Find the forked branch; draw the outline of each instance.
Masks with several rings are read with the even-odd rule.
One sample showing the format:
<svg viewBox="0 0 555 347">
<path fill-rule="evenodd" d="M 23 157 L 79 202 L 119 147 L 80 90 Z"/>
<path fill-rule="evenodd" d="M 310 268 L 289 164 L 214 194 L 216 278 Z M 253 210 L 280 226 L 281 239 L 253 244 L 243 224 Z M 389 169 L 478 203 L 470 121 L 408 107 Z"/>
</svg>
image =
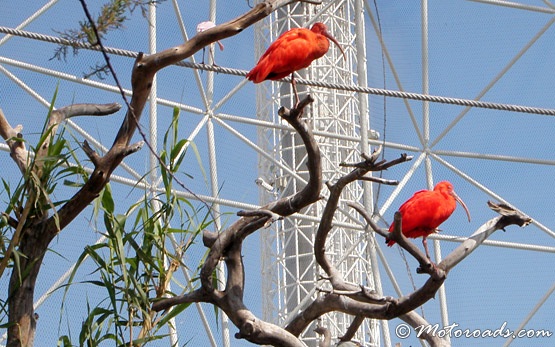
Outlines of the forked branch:
<svg viewBox="0 0 555 347">
<path fill-rule="evenodd" d="M 238 213 L 241 218 L 234 223 L 227 229 L 216 235 L 207 231 L 203 235 L 204 245 L 211 248 L 200 272 L 201 288 L 191 293 L 159 301 L 153 304 L 152 309 L 156 311 L 164 310 L 181 303 L 190 302 L 193 298 L 214 304 L 223 310 L 234 324 L 240 329 L 237 338 L 244 338 L 256 344 L 266 344 L 278 346 L 305 346 L 296 336 L 277 326 L 263 321 L 258 318 L 244 305 L 243 298 L 245 277 L 241 251 L 244 238 L 257 230 L 283 217 L 288 216 L 317 201 L 320 197 L 320 191 L 322 186 L 321 161 L 320 151 L 311 130 L 301 116 L 304 108 L 314 100 L 308 95 L 295 109 L 289 110 L 285 108 L 280 109 L 279 115 L 293 127 L 302 139 L 308 155 L 307 163 L 309 175 L 307 185 L 297 193 L 268 204 L 255 211 L 242 211 Z M 221 290 L 213 287 L 212 278 L 217 265 L 221 259 L 225 260 L 228 275 L 225 284 L 225 289 Z"/>
<path fill-rule="evenodd" d="M 365 176 L 369 171 L 379 171 L 384 170 L 392 166 L 411 160 L 413 158 L 404 154 L 397 159 L 390 161 L 377 161 L 382 148 L 377 148 L 370 157 L 363 154 L 364 161 L 356 164 L 340 164 L 346 167 L 356 167 L 353 171 L 343 176 L 334 185 L 327 185 L 330 191 L 330 195 L 325 206 L 319 227 L 316 233 L 314 251 L 316 260 L 329 277 L 331 283 L 334 289 L 347 290 L 351 290 L 356 289 L 351 285 L 344 282 L 341 272 L 331 263 L 325 253 L 326 241 L 332 228 L 332 223 L 339 201 L 343 189 L 349 184 Z"/>
<path fill-rule="evenodd" d="M 286 329 L 295 335 L 301 333 L 316 319 L 322 315 L 333 311 L 337 311 L 353 315 L 355 319 L 354 323 L 362 318 L 389 319 L 398 317 L 404 320 L 414 327 L 426 323 L 414 310 L 435 296 L 437 292 L 445 280 L 448 272 L 457 264 L 465 258 L 495 231 L 512 224 L 524 226 L 531 222 L 528 217 L 506 205 L 488 203 L 492 209 L 502 214 L 486 223 L 435 267 L 431 266 L 426 256 L 410 241 L 401 232 L 401 215 L 396 212 L 395 219 L 396 229 L 391 233 L 381 228 L 373 221 L 371 217 L 360 205 L 352 204 L 363 216 L 372 230 L 386 239 L 390 238 L 396 241 L 402 248 L 406 250 L 419 262 L 421 271 L 429 274 L 430 278 L 420 287 L 413 292 L 398 298 L 388 297 L 377 297 L 378 301 L 372 302 L 352 291 L 356 287 L 343 281 L 342 275 L 327 258 L 325 252 L 325 243 L 328 233 L 331 228 L 332 219 L 342 190 L 347 184 L 363 177 L 369 168 L 380 167 L 389 167 L 390 163 L 407 161 L 407 157 L 402 157 L 392 162 L 376 161 L 377 156 L 365 157 L 365 162 L 345 165 L 356 169 L 340 178 L 336 184 L 328 185 L 331 192 L 316 238 L 315 254 L 318 262 L 327 274 L 333 289 L 321 295 L 314 301 L 308 305 L 291 320 Z M 422 336 L 433 346 L 449 346 L 448 342 L 443 339 L 426 335 Z M 365 292 L 365 288 L 361 286 L 359 292 Z M 352 332 L 345 336 L 350 339 Z"/>
<path fill-rule="evenodd" d="M 155 74 L 162 69 L 189 57 L 204 47 L 219 40 L 234 36 L 271 13 L 275 10 L 290 3 L 299 2 L 299 0 L 267 0 L 258 4 L 249 11 L 235 19 L 199 33 L 184 43 L 151 55 L 139 54 L 135 61 L 132 72 L 131 81 L 133 93 L 124 119 L 112 147 L 104 156 L 98 159 L 93 172 L 86 183 L 58 212 L 59 227 L 62 229 L 68 224 L 95 199 L 107 183 L 111 174 L 126 156 L 133 152 L 133 148 L 129 148 L 129 143 L 138 125 L 147 100 L 149 96 Z M 51 234 L 57 232 L 58 227 L 53 219 L 48 225 L 47 230 Z"/>
</svg>

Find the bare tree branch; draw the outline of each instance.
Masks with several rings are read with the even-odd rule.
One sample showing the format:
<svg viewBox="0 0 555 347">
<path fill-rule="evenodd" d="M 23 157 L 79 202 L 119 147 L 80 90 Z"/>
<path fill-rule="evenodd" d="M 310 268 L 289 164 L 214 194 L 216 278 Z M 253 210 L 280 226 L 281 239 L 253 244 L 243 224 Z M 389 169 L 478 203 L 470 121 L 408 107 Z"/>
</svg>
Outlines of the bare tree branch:
<svg viewBox="0 0 555 347">
<path fill-rule="evenodd" d="M 21 227 L 26 222 L 20 218 L 18 228 L 22 236 L 18 249 L 24 256 L 20 266 L 28 272 L 23 277 L 19 271 L 13 271 L 10 280 L 9 321 L 14 323 L 8 330 L 8 345 L 33 345 L 36 325 L 33 315 L 32 299 L 36 281 L 44 255 L 51 240 L 83 211 L 99 194 L 108 182 L 112 173 L 127 156 L 140 148 L 141 144 L 129 145 L 131 138 L 138 127 L 141 116 L 150 93 L 154 77 L 159 70 L 187 58 L 208 44 L 236 34 L 265 17 L 278 8 L 302 0 L 266 0 L 236 19 L 200 33 L 185 43 L 150 56 L 139 54 L 134 63 L 131 76 L 132 94 L 123 122 L 109 151 L 103 156 L 96 154 L 89 145 L 84 144 L 84 150 L 94 164 L 94 169 L 85 183 L 56 213 L 45 220 L 40 219 L 40 224 Z M 302 345 L 298 339 L 280 328 L 258 320 L 247 310 L 242 307 L 242 289 L 225 293 L 207 290 L 212 300 L 229 314 L 233 321 L 241 330 L 241 336 L 264 343 L 269 342 L 276 345 Z M 294 212 L 314 201 L 313 197 L 318 197 L 319 191 L 312 191 L 321 187 L 321 177 L 316 184 L 312 183 L 309 189 L 268 209 L 281 215 Z M 21 141 L 16 141 L 20 130 L 11 128 L 2 113 L 0 120 L 0 129 L 5 140 L 12 140 L 9 144 L 15 161 L 24 173 L 27 169 L 27 153 Z M 254 219 L 258 218 L 265 223 L 267 217 L 244 217 L 230 232 L 238 232 L 238 236 L 228 237 L 227 241 L 238 240 L 238 244 L 231 247 L 218 248 L 221 252 L 211 256 L 219 258 L 235 247 L 240 250 L 242 240 L 258 226 L 252 224 L 242 233 L 241 223 L 249 224 Z M 242 265 L 235 265 L 236 259 L 230 259 L 228 264 L 232 269 L 234 274 L 243 269 Z M 212 273 L 214 262 L 212 258 L 205 265 L 204 273 Z M 62 118 L 71 115 L 74 110 L 54 116 Z M 302 122 L 291 122 L 292 126 L 303 127 Z M 279 331 L 278 337 L 272 334 L 273 329 Z M 321 174 L 319 164 L 313 167 Z M 303 110 L 291 110 L 299 113 Z M 228 296 L 222 294 L 236 293 Z M 31 206 L 29 198 L 27 206 Z"/>
<path fill-rule="evenodd" d="M 488 206 L 493 210 L 501 214 L 502 215 L 492 219 L 484 224 L 467 239 L 442 260 L 438 266 L 448 272 L 469 255 L 488 238 L 491 234 L 497 230 L 504 230 L 505 227 L 509 225 L 517 225 L 521 227 L 524 227 L 531 223 L 532 219 L 520 212 L 504 204 L 496 204 L 488 201 Z"/>
<path fill-rule="evenodd" d="M 62 229 L 68 224 L 85 208 L 96 198 L 108 181 L 111 174 L 129 152 L 127 147 L 132 136 L 136 129 L 151 89 L 153 78 L 158 71 L 189 57 L 207 45 L 239 33 L 248 27 L 265 17 L 278 8 L 300 0 L 267 0 L 258 4 L 251 10 L 235 19 L 199 33 L 183 44 L 173 47 L 152 55 L 139 54 L 134 64 L 131 80 L 133 93 L 125 117 L 111 149 L 97 163 L 94 170 L 86 184 L 58 211 L 59 224 Z M 57 229 L 55 221 L 51 219 L 46 230 L 50 234 L 55 234 Z"/>
<path fill-rule="evenodd" d="M 292 319 L 285 329 L 294 335 L 298 335 L 304 331 L 312 322 L 321 316 L 326 313 L 335 311 L 355 315 L 361 315 L 368 317 L 378 318 L 377 316 L 384 313 L 384 307 L 387 308 L 389 304 L 382 305 L 378 304 L 362 303 L 346 296 L 332 293 L 319 296 Z"/>
<path fill-rule="evenodd" d="M 412 311 L 398 317 L 415 329 L 421 326 L 428 326 L 430 325 L 428 321 L 414 311 Z M 445 339 L 440 337 L 435 334 L 430 334 L 427 330 L 422 330 L 420 337 L 426 340 L 430 345 L 430 347 L 450 347 L 450 343 Z"/>
<path fill-rule="evenodd" d="M 435 268 L 431 261 L 427 257 L 415 244 L 411 242 L 405 237 L 401 231 L 402 229 L 402 218 L 401 214 L 398 210 L 394 215 L 394 220 L 395 226 L 393 231 L 386 236 L 386 241 L 393 240 L 414 257 L 418 261 L 420 265 L 417 269 L 417 273 L 427 273 L 438 278 L 444 277 L 445 275 L 439 272 L 439 269 Z"/>
<path fill-rule="evenodd" d="M 240 212 L 241 218 L 219 234 L 205 232 L 203 236 L 204 242 L 210 249 L 200 273 L 201 288 L 196 290 L 201 292 L 206 301 L 214 304 L 222 309 L 239 329 L 238 338 L 244 338 L 254 343 L 281 346 L 305 346 L 302 342 L 294 335 L 279 327 L 258 319 L 245 305 L 243 301 L 244 285 L 244 267 L 241 253 L 243 240 L 249 235 L 273 221 L 280 216 L 288 216 L 313 203 L 319 199 L 322 182 L 321 158 L 319 149 L 311 130 L 301 117 L 303 108 L 314 100 L 308 96 L 301 101 L 296 109 L 289 110 L 284 108 L 280 109 L 279 115 L 289 123 L 298 133 L 302 139 L 308 154 L 307 164 L 309 173 L 309 178 L 306 186 L 300 191 L 293 195 L 268 204 L 256 211 Z M 215 288 L 212 283 L 212 276 L 218 263 L 223 258 L 225 262 L 227 271 L 225 290 L 221 291 Z M 190 294 L 161 300 L 153 304 L 152 309 L 156 311 L 165 310 L 172 306 L 190 300 Z"/>
<path fill-rule="evenodd" d="M 9 226 L 16 229 L 19 222 L 18 220 L 12 217 L 6 213 L 4 212 L 0 213 L 5 220 L 5 221 Z"/>
<path fill-rule="evenodd" d="M 347 202 L 347 206 L 348 206 L 356 210 L 365 220 L 371 228 L 374 231 L 381 236 L 385 238 L 389 238 L 389 233 L 387 229 L 383 228 L 380 228 L 374 221 L 372 217 L 365 209 L 361 204 L 354 202 Z"/>
<path fill-rule="evenodd" d="M 100 164 L 100 157 L 96 152 L 90 145 L 86 139 L 83 143 L 82 148 L 85 153 L 91 161 L 95 167 Z"/>
<path fill-rule="evenodd" d="M 208 302 L 222 309 L 239 329 L 236 337 L 246 339 L 254 343 L 278 346 L 305 346 L 298 337 L 315 319 L 328 312 L 335 311 L 353 315 L 354 320 L 342 339 L 349 341 L 366 318 L 389 319 L 399 317 L 414 326 L 428 323 L 413 310 L 432 298 L 444 282 L 449 271 L 467 256 L 495 231 L 511 224 L 526 225 L 530 219 L 507 206 L 491 204 L 492 208 L 502 215 L 487 222 L 442 261 L 437 267 L 432 265 L 422 252 L 402 234 L 400 213 L 395 214 L 395 229 L 390 233 L 377 226 L 367 212 L 359 210 L 373 230 L 385 238 L 394 240 L 420 263 L 420 271 L 430 275 L 426 282 L 412 293 L 398 298 L 379 295 L 370 288 L 345 282 L 342 275 L 326 256 L 325 247 L 342 191 L 346 185 L 357 180 L 372 180 L 384 184 L 394 184 L 398 182 L 365 176 L 369 171 L 381 171 L 413 158 L 406 155 L 391 161 L 379 160 L 380 147 L 370 156 L 363 155 L 364 161 L 352 164 L 341 163 L 341 166 L 355 168 L 333 184 L 329 184 L 330 196 L 325 207 L 316 236 L 314 251 L 315 257 L 331 284 L 332 290 L 320 290 L 318 298 L 296 314 L 285 329 L 257 318 L 244 304 L 245 271 L 241 253 L 244 238 L 278 219 L 295 213 L 319 200 L 322 183 L 322 172 L 320 151 L 312 133 L 302 116 L 303 109 L 314 100 L 309 95 L 293 109 L 280 108 L 279 115 L 291 125 L 302 139 L 307 152 L 309 179 L 306 186 L 294 195 L 277 200 L 255 211 L 239 211 L 239 219 L 220 234 L 203 231 L 203 242 L 210 249 L 200 272 L 201 287 L 183 295 L 157 300 L 152 304 L 152 312 L 168 310 L 176 305 L 194 302 Z M 112 173 L 126 157 L 140 149 L 143 143 L 130 144 L 131 138 L 139 126 L 139 121 L 150 93 L 154 77 L 158 71 L 191 56 L 205 46 L 222 39 L 235 35 L 280 7 L 295 2 L 316 3 L 310 0 L 265 0 L 240 17 L 200 33 L 185 43 L 152 55 L 139 54 L 134 63 L 131 79 L 133 94 L 127 105 L 126 114 L 112 146 L 102 157 L 85 141 L 82 148 L 94 166 L 94 170 L 81 189 L 39 228 L 35 221 L 25 224 L 30 208 L 30 198 L 20 221 L 7 219 L 11 226 L 17 224 L 17 235 L 23 235 L 19 251 L 26 256 L 21 266 L 30 272 L 23 279 L 14 271 L 10 280 L 10 308 L 20 301 L 25 304 L 17 314 L 9 310 L 9 322 L 18 322 L 9 328 L 9 343 L 20 341 L 25 344 L 33 344 L 35 323 L 32 313 L 32 300 L 25 300 L 26 293 L 32 293 L 41 263 L 49 243 L 58 232 L 65 227 L 95 199 L 108 182 Z M 46 130 L 51 134 L 37 153 L 40 158 L 46 155 L 52 138 L 61 122 L 70 117 L 80 115 L 102 115 L 116 112 L 121 107 L 117 104 L 101 105 L 73 105 L 53 112 Z M 8 142 L 12 157 L 22 172 L 28 171 L 28 153 L 21 138 L 21 126 L 12 129 L 0 109 L 0 134 Z M 223 259 L 227 272 L 224 289 L 214 288 L 213 281 L 216 267 Z M 432 346 L 445 346 L 445 340 L 423 335 Z M 102 48 L 108 64 L 110 59 Z M 27 320 L 26 325 L 16 325 Z"/>
<path fill-rule="evenodd" d="M 17 165 L 22 173 L 26 172 L 29 162 L 29 154 L 27 150 L 23 141 L 21 132 L 23 128 L 22 125 L 15 126 L 17 127 L 13 129 L 5 117 L 5 116 L 1 108 L 0 111 L 0 134 L 9 146 L 10 150 L 10 155 Z"/>
<path fill-rule="evenodd" d="M 435 296 L 436 292 L 443 284 L 450 269 L 467 256 L 493 232 L 508 225 L 514 224 L 524 226 L 531 222 L 530 218 L 512 209 L 508 206 L 489 203 L 490 207 L 503 215 L 487 222 L 450 254 L 437 266 L 429 266 L 429 261 L 421 251 L 401 233 L 401 217 L 399 212 L 395 214 L 395 223 L 397 227 L 392 233 L 387 232 L 376 225 L 369 214 L 359 205 L 353 203 L 349 204 L 361 213 L 373 230 L 385 238 L 394 239 L 401 247 L 405 249 L 421 264 L 420 271 L 427 273 L 431 276 L 422 286 L 411 293 L 399 298 L 383 297 L 381 301 L 369 302 L 351 292 L 353 286 L 345 283 L 341 274 L 329 261 L 325 255 L 325 240 L 331 227 L 331 220 L 343 187 L 364 175 L 368 162 L 380 167 L 389 167 L 391 162 L 375 162 L 377 156 L 374 155 L 361 163 L 347 165 L 357 168 L 354 171 L 340 178 L 336 184 L 329 186 L 331 192 L 317 233 L 315 245 L 315 256 L 321 267 L 325 270 L 334 289 L 321 296 L 304 308 L 291 320 L 286 329 L 296 336 L 306 329 L 311 322 L 327 312 L 337 311 L 353 315 L 360 320 L 362 317 L 380 319 L 391 319 L 397 317 L 404 319 L 413 324 L 424 324 L 425 320 L 412 311 Z M 423 335 L 432 346 L 449 346 L 445 340 L 431 336 Z M 396 161 L 405 160 L 401 158 Z"/>
<path fill-rule="evenodd" d="M 328 275 L 331 283 L 335 290 L 339 289 L 354 290 L 353 286 L 345 283 L 339 270 L 335 268 L 325 254 L 325 245 L 328 235 L 332 228 L 332 222 L 342 191 L 346 185 L 359 179 L 370 171 L 379 171 L 392 166 L 413 159 L 405 154 L 397 159 L 389 162 L 383 161 L 377 162 L 381 148 L 379 148 L 374 151 L 373 155 L 369 157 L 364 155 L 365 161 L 354 164 L 342 164 L 342 166 L 349 167 L 356 167 L 350 173 L 343 176 L 333 185 L 327 185 L 330 190 L 330 195 L 324 209 L 319 227 L 316 233 L 314 249 L 316 261 Z"/>
<path fill-rule="evenodd" d="M 361 315 L 356 315 L 358 316 L 355 316 L 348 329 L 343 336 L 338 339 L 341 341 L 351 341 L 354 337 L 356 333 L 364 321 L 365 317 Z"/>
<path fill-rule="evenodd" d="M 40 148 L 37 150 L 35 164 L 35 169 L 39 177 L 43 176 L 41 173 L 44 161 L 40 159 L 46 157 L 50 146 L 51 141 L 57 133 L 58 128 L 61 123 L 70 118 L 77 116 L 103 116 L 113 114 L 121 109 L 121 105 L 116 103 L 106 104 L 92 104 L 74 104 L 57 109 L 54 109 L 51 113 L 47 126 L 44 131 L 48 134 L 45 139 Z"/>
<path fill-rule="evenodd" d="M 319 347 L 331 347 L 331 334 L 328 328 L 323 326 L 317 326 L 317 328 L 313 330 L 318 334 L 323 336 L 323 338 L 320 342 L 318 346 Z"/>
</svg>

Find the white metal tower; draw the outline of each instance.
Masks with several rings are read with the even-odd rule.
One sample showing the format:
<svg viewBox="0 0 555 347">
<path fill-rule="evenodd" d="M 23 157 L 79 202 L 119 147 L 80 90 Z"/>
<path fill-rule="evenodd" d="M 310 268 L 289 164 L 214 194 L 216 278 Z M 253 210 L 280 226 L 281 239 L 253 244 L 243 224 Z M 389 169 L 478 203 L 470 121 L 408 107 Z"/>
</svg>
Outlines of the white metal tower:
<svg viewBox="0 0 555 347">
<path fill-rule="evenodd" d="M 302 216 L 288 218 L 268 232 L 263 233 L 263 270 L 265 287 L 264 308 L 265 318 L 284 325 L 289 317 L 321 293 L 317 289 L 324 284 L 319 278 L 322 274 L 314 260 L 314 237 L 323 208 L 324 202 L 320 201 L 302 212 Z M 303 78 L 342 85 L 356 85 L 366 87 L 366 53 L 363 2 L 359 0 L 338 2 L 327 0 L 317 7 L 311 4 L 299 3 L 282 8 L 258 25 L 256 32 L 257 54 L 261 55 L 272 41 L 285 31 L 297 27 L 309 27 L 316 22 L 322 22 L 327 25 L 330 33 L 339 41 L 346 53 L 346 60 L 332 43 L 329 52 L 300 73 Z M 324 181 L 334 181 L 347 171 L 339 167 L 339 163 L 359 161 L 361 152 L 368 153 L 369 120 L 367 95 L 341 90 L 299 87 L 301 99 L 308 92 L 316 100 L 305 112 L 304 117 L 310 120 L 322 152 Z M 306 155 L 300 138 L 288 129 L 260 129 L 259 141 L 273 157 L 260 156 L 261 180 L 272 182 L 274 190 L 262 192 L 263 204 L 278 196 L 288 196 L 301 189 L 306 182 Z M 348 209 L 340 208 L 335 221 L 339 227 L 335 227 L 328 242 L 327 251 L 338 268 L 342 270 L 346 280 L 381 290 L 378 271 L 371 271 L 376 266 L 372 238 L 363 232 L 355 217 L 349 215 Z M 290 84 L 279 82 L 261 84 L 257 94 L 257 114 L 260 119 L 278 123 L 277 110 L 281 105 L 290 106 L 294 101 Z M 334 337 L 341 336 L 350 325 L 352 318 L 342 314 L 330 314 L 319 323 L 330 328 Z M 371 185 L 352 185 L 347 187 L 343 198 L 350 201 L 364 202 L 371 211 Z M 378 346 L 381 342 L 375 321 L 366 321 L 356 338 L 370 346 Z M 313 347 L 317 344 L 312 326 L 304 335 L 304 341 Z"/>
</svg>

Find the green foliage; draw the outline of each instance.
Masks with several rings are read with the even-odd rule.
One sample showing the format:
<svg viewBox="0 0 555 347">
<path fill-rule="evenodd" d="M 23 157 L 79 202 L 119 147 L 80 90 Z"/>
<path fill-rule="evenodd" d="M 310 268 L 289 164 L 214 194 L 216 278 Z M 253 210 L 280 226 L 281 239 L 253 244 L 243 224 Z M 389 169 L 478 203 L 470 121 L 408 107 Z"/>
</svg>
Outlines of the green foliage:
<svg viewBox="0 0 555 347">
<path fill-rule="evenodd" d="M 59 182 L 66 182 L 70 177 L 73 182 L 81 181 L 84 182 L 88 177 L 83 167 L 75 154 L 70 142 L 65 139 L 65 128 L 61 127 L 55 134 L 51 133 L 56 125 L 49 125 L 57 95 L 58 90 L 57 87 L 54 96 L 51 102 L 49 112 L 41 133 L 42 134 L 35 146 L 31 146 L 31 151 L 36 154 L 41 153 L 40 156 L 33 156 L 27 171 L 24 176 L 23 180 L 26 194 L 28 198 L 33 200 L 33 216 L 38 218 L 49 214 L 53 215 L 59 230 L 59 225 L 56 212 L 56 206 L 63 204 L 66 200 L 51 201 L 51 198 L 57 187 Z M 46 152 L 40 152 L 47 143 Z M 19 208 L 24 205 L 21 199 Z"/>
<path fill-rule="evenodd" d="M 186 141 L 179 139 L 177 129 L 180 114 L 175 110 L 172 122 L 164 137 L 163 148 L 160 156 L 164 165 L 160 168 L 163 179 L 163 193 L 156 194 L 149 190 L 145 190 L 142 199 L 128 208 L 124 213 L 118 213 L 119 207 L 110 185 L 107 185 L 94 205 L 93 215 L 103 223 L 98 223 L 97 228 L 102 230 L 105 241 L 94 245 L 87 246 L 78 260 L 65 288 L 64 300 L 71 287 L 78 284 L 75 280 L 77 272 L 88 258 L 94 262 L 93 279 L 80 282 L 79 285 L 89 285 L 105 291 L 104 299 L 89 309 L 87 318 L 83 321 L 79 338 L 79 345 L 94 346 L 103 339 L 113 340 L 116 345 L 128 345 L 131 339 L 135 345 L 143 345 L 167 336 L 159 330 L 170 324 L 170 320 L 189 306 L 182 305 L 163 314 L 157 314 L 151 311 L 152 302 L 166 295 L 168 286 L 178 268 L 185 265 L 182 261 L 184 254 L 195 241 L 200 231 L 210 225 L 209 213 L 204 207 L 196 208 L 190 202 L 176 194 L 172 189 L 173 180 L 186 154 Z M 64 336 L 60 343 L 70 341 L 68 336 Z"/>
<path fill-rule="evenodd" d="M 136 10 L 140 10 L 145 19 L 147 14 L 149 5 L 159 3 L 164 0 L 111 0 L 105 2 L 101 7 L 94 21 L 94 25 L 99 36 L 100 40 L 104 40 L 105 36 L 112 31 L 120 30 L 124 28 L 124 24 Z M 71 42 L 82 43 L 87 43 L 93 46 L 98 45 L 98 39 L 92 24 L 85 19 L 78 22 L 78 29 L 70 29 L 58 33 L 62 38 Z M 77 45 L 70 46 L 66 45 L 59 45 L 56 49 L 52 58 L 65 61 L 70 47 L 72 48 L 73 55 L 77 55 L 79 49 Z M 85 78 L 95 75 L 102 80 L 109 71 L 105 63 L 97 63 L 95 66 L 90 68 L 90 72 L 85 74 Z"/>
<path fill-rule="evenodd" d="M 150 310 L 153 301 L 169 293 L 166 289 L 172 280 L 180 288 L 194 288 L 195 282 L 184 284 L 174 280 L 174 273 L 179 267 L 186 266 L 182 262 L 184 254 L 195 241 L 200 232 L 211 224 L 210 215 L 206 206 L 196 207 L 173 191 L 174 178 L 180 169 L 188 149 L 193 148 L 196 159 L 200 161 L 200 156 L 192 143 L 178 137 L 179 113 L 177 109 L 173 114 L 173 119 L 164 137 L 161 170 L 163 188 L 158 195 L 145 190 L 141 200 L 130 206 L 119 207 L 111 186 L 107 185 L 93 205 L 93 215 L 98 221 L 97 228 L 102 231 L 105 241 L 97 244 L 86 246 L 66 284 L 61 287 L 64 292 L 62 312 L 69 292 L 75 285 L 92 287 L 105 293 L 103 301 L 93 303 L 87 302 L 87 313 L 82 322 L 79 334 L 73 337 L 69 334 L 58 337 L 58 346 L 95 346 L 106 343 L 124 346 L 133 341 L 134 345 L 143 345 L 166 337 L 167 331 L 161 329 L 170 324 L 170 320 L 190 306 L 181 305 L 163 314 L 156 314 Z M 13 223 L 9 223 L 8 216 L 14 216 L 14 220 L 26 223 L 25 218 L 21 219 L 22 210 L 30 205 L 30 211 L 26 221 L 56 217 L 56 209 L 65 199 L 54 200 L 53 196 L 61 195 L 58 189 L 60 182 L 73 189 L 80 187 L 89 177 L 79 162 L 63 128 L 55 132 L 48 126 L 52 107 L 36 146 L 29 146 L 30 152 L 43 154 L 39 156 L 32 156 L 28 169 L 17 184 L 2 179 L 0 187 L 0 198 L 6 209 L 0 216 L 0 256 L 12 260 L 7 265 L 24 276 L 28 269 L 21 268 L 17 244 L 9 258 L 6 253 L 14 233 Z M 93 263 L 94 269 L 86 280 L 76 282 L 77 271 L 82 268 L 87 259 Z M 7 325 L 7 299 L 0 298 L 0 325 Z"/>
<path fill-rule="evenodd" d="M 0 196 L 5 210 L 1 213 L 0 230 L 0 278 L 4 274 L 4 270 L 11 267 L 22 276 L 29 271 L 29 268 L 21 268 L 21 254 L 17 251 L 22 232 L 26 226 L 39 220 L 45 220 L 52 216 L 59 227 L 56 210 L 57 205 L 63 204 L 66 200 L 51 200 L 59 182 L 66 178 L 70 178 L 75 181 L 86 179 L 85 171 L 75 156 L 69 142 L 65 140 L 63 130 L 53 133 L 54 126 L 49 126 L 54 104 L 57 96 L 57 88 L 51 102 L 51 106 L 44 123 L 41 135 L 35 146 L 28 144 L 30 155 L 30 160 L 25 171 L 19 181 L 11 183 L 2 178 L 2 189 L 0 189 Z M 0 298 L 0 322 L 4 322 L 7 318 L 7 302 Z M 18 224 L 18 229 L 13 225 Z M 73 159 L 73 163 L 69 162 Z"/>
</svg>

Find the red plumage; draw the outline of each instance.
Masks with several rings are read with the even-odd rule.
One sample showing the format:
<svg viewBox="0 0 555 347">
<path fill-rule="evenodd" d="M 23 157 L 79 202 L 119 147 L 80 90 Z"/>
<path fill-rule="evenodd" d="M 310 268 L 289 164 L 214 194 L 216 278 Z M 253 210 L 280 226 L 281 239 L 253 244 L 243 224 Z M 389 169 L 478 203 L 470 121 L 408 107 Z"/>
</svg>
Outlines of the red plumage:
<svg viewBox="0 0 555 347">
<path fill-rule="evenodd" d="M 269 47 L 266 51 L 260 58 L 256 66 L 247 74 L 247 78 L 255 83 L 259 83 L 265 80 L 278 80 L 287 76 L 295 71 L 308 67 L 312 61 L 321 57 L 329 50 L 329 42 L 327 37 L 322 33 L 327 33 L 325 25 L 321 23 L 316 23 L 310 30 L 305 28 L 294 28 L 284 33 L 274 42 Z"/>
<path fill-rule="evenodd" d="M 462 205 L 465 210 L 470 222 L 470 215 L 466 206 L 462 200 L 457 196 L 451 183 L 447 181 L 439 182 L 435 187 L 433 191 L 427 190 L 423 190 L 416 192 L 413 196 L 400 206 L 399 210 L 402 216 L 402 232 L 405 237 L 412 238 L 423 237 L 423 242 L 428 258 L 429 256 L 426 241 L 426 237 L 437 230 L 438 226 L 451 216 L 455 209 L 457 200 Z M 389 229 L 389 233 L 393 231 L 396 223 L 392 223 Z M 388 240 L 387 245 L 392 246 L 396 241 Z"/>
<path fill-rule="evenodd" d="M 294 28 L 284 33 L 274 42 L 270 45 L 266 51 L 260 58 L 256 66 L 246 75 L 247 79 L 255 83 L 259 83 L 266 80 L 278 80 L 292 74 L 292 82 L 296 98 L 298 99 L 296 91 L 293 73 L 309 66 L 314 60 L 323 56 L 329 49 L 329 43 L 328 39 L 333 41 L 340 49 L 342 53 L 344 53 L 337 41 L 327 32 L 327 27 L 322 23 L 315 23 L 310 30 L 305 28 Z"/>
</svg>

